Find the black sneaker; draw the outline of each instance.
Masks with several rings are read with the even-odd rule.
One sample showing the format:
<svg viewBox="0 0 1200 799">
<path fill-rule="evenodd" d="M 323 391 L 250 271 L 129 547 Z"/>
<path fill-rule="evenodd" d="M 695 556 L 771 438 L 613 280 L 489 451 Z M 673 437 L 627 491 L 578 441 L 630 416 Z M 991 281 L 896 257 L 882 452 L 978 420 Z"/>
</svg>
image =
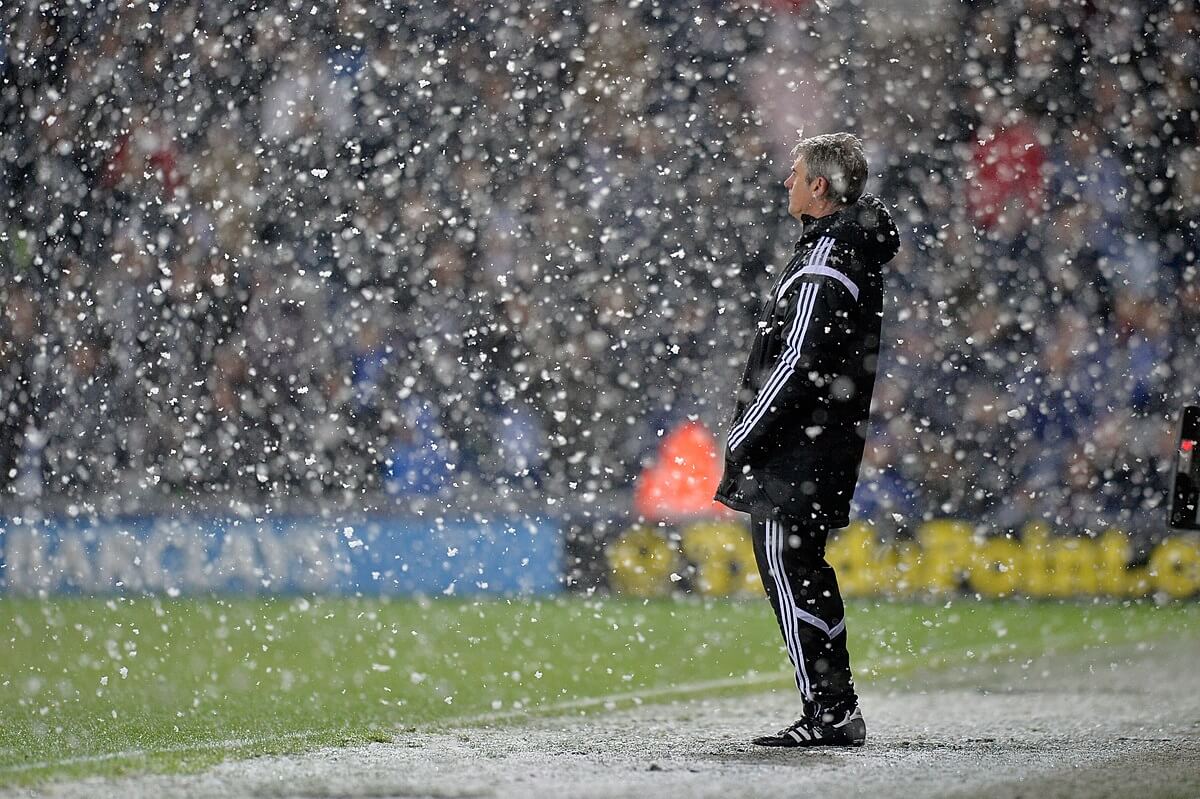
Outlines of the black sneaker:
<svg viewBox="0 0 1200 799">
<path fill-rule="evenodd" d="M 856 705 L 849 709 L 838 712 L 820 711 L 811 715 L 807 715 L 775 734 L 757 738 L 752 741 L 754 745 L 777 747 L 844 746 L 861 746 L 865 743 L 866 728 L 860 709 Z"/>
</svg>

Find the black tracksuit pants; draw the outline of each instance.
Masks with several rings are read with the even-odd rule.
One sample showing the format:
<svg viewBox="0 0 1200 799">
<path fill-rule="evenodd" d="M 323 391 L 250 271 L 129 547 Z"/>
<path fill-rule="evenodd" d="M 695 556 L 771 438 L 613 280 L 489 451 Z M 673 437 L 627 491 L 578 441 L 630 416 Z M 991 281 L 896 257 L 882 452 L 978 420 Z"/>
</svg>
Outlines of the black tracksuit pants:
<svg viewBox="0 0 1200 799">
<path fill-rule="evenodd" d="M 794 667 L 797 685 L 809 710 L 814 703 L 826 708 L 857 702 L 847 652 L 844 607 L 833 568 L 824 560 L 828 529 L 821 524 L 792 522 L 752 516 L 752 538 L 758 569 L 781 630 L 789 657 Z"/>
</svg>

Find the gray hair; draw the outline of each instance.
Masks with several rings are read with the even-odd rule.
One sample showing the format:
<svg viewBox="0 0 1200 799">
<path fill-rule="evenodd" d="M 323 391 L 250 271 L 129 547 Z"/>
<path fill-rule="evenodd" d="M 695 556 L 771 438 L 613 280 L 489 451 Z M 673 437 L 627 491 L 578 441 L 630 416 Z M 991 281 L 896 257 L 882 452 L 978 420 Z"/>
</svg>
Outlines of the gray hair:
<svg viewBox="0 0 1200 799">
<path fill-rule="evenodd" d="M 851 133 L 834 133 L 815 136 L 801 140 L 792 151 L 793 158 L 803 159 L 809 181 L 821 176 L 829 182 L 829 198 L 844 207 L 855 203 L 862 194 L 867 175 L 867 163 L 861 140 Z"/>
</svg>

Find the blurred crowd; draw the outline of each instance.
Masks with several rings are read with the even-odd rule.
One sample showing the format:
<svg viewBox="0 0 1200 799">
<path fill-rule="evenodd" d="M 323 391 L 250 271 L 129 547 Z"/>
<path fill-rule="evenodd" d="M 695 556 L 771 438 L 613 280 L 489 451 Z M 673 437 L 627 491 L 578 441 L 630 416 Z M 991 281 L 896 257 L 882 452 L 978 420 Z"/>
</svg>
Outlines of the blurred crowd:
<svg viewBox="0 0 1200 799">
<path fill-rule="evenodd" d="M 856 499 L 859 516 L 904 529 L 923 517 L 950 515 L 1005 529 L 1035 516 L 1079 532 L 1162 527 L 1178 406 L 1197 400 L 1197 377 L 1200 14 L 1194 1 L 1022 0 L 917 5 L 899 22 L 864 2 L 590 1 L 257 3 L 199 0 L 4 7 L 0 76 L 0 477 L 4 507 L 126 510 L 216 501 L 283 507 L 298 501 L 383 507 L 425 496 L 456 508 L 589 508 L 623 500 L 667 429 L 694 418 L 723 433 L 759 299 L 796 238 L 782 186 L 797 131 L 855 130 L 869 143 L 873 190 L 892 207 L 906 244 L 888 270 L 884 342 L 867 455 Z"/>
</svg>

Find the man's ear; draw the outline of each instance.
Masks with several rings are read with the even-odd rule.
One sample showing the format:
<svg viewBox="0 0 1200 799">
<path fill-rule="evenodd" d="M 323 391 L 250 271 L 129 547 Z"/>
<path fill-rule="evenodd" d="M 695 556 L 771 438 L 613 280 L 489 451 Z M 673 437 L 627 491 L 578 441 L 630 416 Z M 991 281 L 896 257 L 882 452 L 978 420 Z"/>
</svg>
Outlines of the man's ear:
<svg viewBox="0 0 1200 799">
<path fill-rule="evenodd" d="M 811 193 L 817 198 L 823 198 L 828 193 L 829 183 L 827 179 L 822 176 L 819 176 L 813 180 L 815 185 Z"/>
</svg>

